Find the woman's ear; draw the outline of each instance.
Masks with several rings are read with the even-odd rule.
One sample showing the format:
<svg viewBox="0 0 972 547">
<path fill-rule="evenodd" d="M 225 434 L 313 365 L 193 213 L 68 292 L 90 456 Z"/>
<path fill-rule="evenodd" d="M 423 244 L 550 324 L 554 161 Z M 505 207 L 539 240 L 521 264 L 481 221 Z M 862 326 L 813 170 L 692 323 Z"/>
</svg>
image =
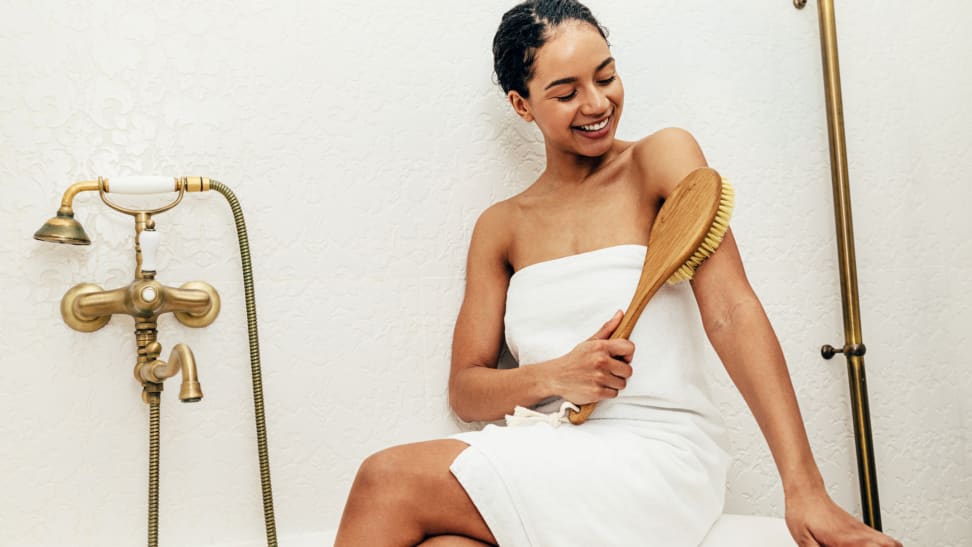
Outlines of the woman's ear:
<svg viewBox="0 0 972 547">
<path fill-rule="evenodd" d="M 534 118 L 530 110 L 527 100 L 514 90 L 508 91 L 508 99 L 515 112 L 525 121 L 532 122 Z"/>
</svg>

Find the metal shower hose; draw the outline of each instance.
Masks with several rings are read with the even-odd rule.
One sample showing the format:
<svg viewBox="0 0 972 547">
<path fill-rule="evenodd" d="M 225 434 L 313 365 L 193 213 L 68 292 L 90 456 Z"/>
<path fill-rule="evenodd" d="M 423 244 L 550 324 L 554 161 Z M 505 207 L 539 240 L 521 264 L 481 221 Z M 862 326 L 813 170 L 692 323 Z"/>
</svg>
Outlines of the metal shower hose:
<svg viewBox="0 0 972 547">
<path fill-rule="evenodd" d="M 277 547 L 268 450 L 267 446 L 262 381 L 252 267 L 247 234 L 242 210 L 234 193 L 225 185 L 212 179 L 209 187 L 223 195 L 231 207 L 235 221 L 240 248 L 244 285 L 255 418 L 264 514 L 268 547 Z M 150 403 L 149 510 L 148 543 L 149 547 L 157 547 L 159 452 L 159 403 Z"/>
</svg>

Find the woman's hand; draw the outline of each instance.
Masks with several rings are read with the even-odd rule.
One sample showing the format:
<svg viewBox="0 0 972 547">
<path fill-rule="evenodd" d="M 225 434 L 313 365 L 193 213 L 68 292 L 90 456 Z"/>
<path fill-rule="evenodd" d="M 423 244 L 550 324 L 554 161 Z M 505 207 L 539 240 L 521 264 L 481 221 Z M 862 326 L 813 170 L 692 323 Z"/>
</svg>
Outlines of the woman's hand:
<svg viewBox="0 0 972 547">
<path fill-rule="evenodd" d="M 635 348 L 633 343 L 624 339 L 608 340 L 623 318 L 623 312 L 619 311 L 590 338 L 580 343 L 569 353 L 558 359 L 551 362 L 551 383 L 554 393 L 566 400 L 578 405 L 582 405 L 600 400 L 617 397 L 619 391 L 626 386 L 626 380 L 632 375 L 632 368 L 629 364 Z"/>
<path fill-rule="evenodd" d="M 788 496 L 786 502 L 786 522 L 792 536 L 800 547 L 902 547 L 901 543 L 884 534 L 869 527 L 842 509 L 822 490 L 811 495 L 799 496 Z"/>
</svg>

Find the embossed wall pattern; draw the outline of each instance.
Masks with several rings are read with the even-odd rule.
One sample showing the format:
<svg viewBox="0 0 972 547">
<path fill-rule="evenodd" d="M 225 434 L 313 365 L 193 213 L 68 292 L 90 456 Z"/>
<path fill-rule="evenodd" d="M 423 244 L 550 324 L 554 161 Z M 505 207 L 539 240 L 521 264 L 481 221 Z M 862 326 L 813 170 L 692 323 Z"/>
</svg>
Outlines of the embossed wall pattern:
<svg viewBox="0 0 972 547">
<path fill-rule="evenodd" d="M 85 194 L 74 205 L 94 243 L 86 248 L 45 245 L 30 239 L 71 182 L 111 174 L 206 175 L 231 185 L 245 209 L 253 249 L 278 530 L 285 536 L 335 527 L 357 465 L 366 455 L 392 444 L 442 437 L 462 426 L 449 413 L 446 391 L 452 325 L 462 296 L 466 251 L 473 224 L 483 208 L 526 187 L 544 165 L 539 132 L 515 118 L 491 78 L 490 40 L 508 1 L 223 2 L 3 3 L 0 25 L 0 220 L 5 238 L 0 239 L 0 482 L 0 545 L 129 545 L 144 541 L 147 413 L 131 375 L 134 354 L 130 319 L 116 318 L 95 334 L 76 333 L 61 322 L 57 307 L 63 291 L 84 280 L 110 289 L 129 282 L 133 268 L 131 222 Z M 972 9 L 957 0 L 916 3 L 838 2 L 837 17 L 873 429 L 885 528 L 910 545 L 972 545 L 969 380 L 972 314 L 970 190 L 965 168 L 972 163 L 972 73 L 965 66 L 972 39 L 964 29 Z M 627 94 L 620 138 L 634 139 L 668 125 L 693 131 L 712 165 L 736 183 L 738 195 L 734 228 L 750 277 L 783 343 L 817 460 L 835 501 L 859 514 L 846 374 L 841 360 L 821 361 L 818 346 L 843 343 L 815 10 L 795 11 L 789 1 L 649 2 L 590 0 L 589 5 L 607 26 Z M 164 316 L 159 335 L 166 353 L 179 341 L 194 348 L 206 397 L 199 405 L 179 405 L 170 384 L 162 405 L 161 543 L 168 545 L 209 545 L 260 540 L 262 524 L 238 250 L 229 211 L 219 195 L 194 195 L 161 217 L 160 280 L 170 286 L 201 278 L 221 291 L 224 313 L 210 328 L 194 331 Z M 726 508 L 729 512 L 783 515 L 782 493 L 772 459 L 746 407 L 722 370 L 712 370 L 713 391 L 729 425 L 734 456 Z"/>
</svg>

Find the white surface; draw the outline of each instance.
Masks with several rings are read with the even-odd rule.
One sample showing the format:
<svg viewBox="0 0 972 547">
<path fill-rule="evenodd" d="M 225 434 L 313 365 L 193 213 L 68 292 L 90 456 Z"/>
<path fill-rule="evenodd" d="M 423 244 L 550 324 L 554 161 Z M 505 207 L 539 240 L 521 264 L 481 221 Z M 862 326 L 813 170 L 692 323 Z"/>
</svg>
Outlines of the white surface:
<svg viewBox="0 0 972 547">
<path fill-rule="evenodd" d="M 96 333 L 76 333 L 62 323 L 57 306 L 66 289 L 83 281 L 114 289 L 132 280 L 132 220 L 106 208 L 94 193 L 79 194 L 74 209 L 94 242 L 88 247 L 52 245 L 31 240 L 31 233 L 53 214 L 69 183 L 111 173 L 193 173 L 230 184 L 245 208 L 254 261 L 278 528 L 284 538 L 336 526 L 355 470 L 366 455 L 392 444 L 432 438 L 458 430 L 447 410 L 446 391 L 452 328 L 462 293 L 466 250 L 475 218 L 488 204 L 522 189 L 543 165 L 537 132 L 517 119 L 491 80 L 490 42 L 500 16 L 516 0 L 313 2 L 121 2 L 5 2 L 0 20 L 0 229 L 0 417 L 0 546 L 144 544 L 147 414 L 131 372 L 135 357 L 131 319 L 116 318 Z M 966 546 L 972 537 L 972 462 L 969 361 L 972 318 L 972 191 L 967 171 L 972 162 L 972 71 L 968 70 L 970 2 L 838 2 L 836 5 L 868 380 L 884 526 L 907 545 Z M 627 95 L 620 136 L 631 139 L 671 124 L 694 132 L 711 162 L 735 184 L 738 196 L 733 225 L 749 274 L 782 341 L 822 473 L 837 503 L 860 514 L 845 364 L 820 360 L 819 346 L 843 343 L 815 1 L 799 12 L 786 0 L 648 2 L 591 0 L 590 5 L 608 27 Z M 170 286 L 201 278 L 219 289 L 224 309 L 212 327 L 189 330 L 167 315 L 159 325 L 164 354 L 181 341 L 193 348 L 206 398 L 197 406 L 176 403 L 177 384 L 166 388 L 162 411 L 161 539 L 165 545 L 204 545 L 263 537 L 238 250 L 230 214 L 220 195 L 188 194 L 182 205 L 156 218 L 165 237 L 158 256 L 160 281 Z M 728 421 L 733 454 L 726 511 L 782 516 L 783 498 L 772 460 L 744 404 L 722 371 L 714 369 L 715 395 Z"/>
<path fill-rule="evenodd" d="M 108 178 L 108 192 L 120 194 L 148 194 L 172 192 L 176 191 L 175 177 L 157 176 L 127 176 L 125 177 L 112 177 Z"/>
<path fill-rule="evenodd" d="M 783 519 L 755 516 L 724 514 L 715 523 L 700 547 L 793 547 L 795 543 L 790 534 Z"/>
</svg>

